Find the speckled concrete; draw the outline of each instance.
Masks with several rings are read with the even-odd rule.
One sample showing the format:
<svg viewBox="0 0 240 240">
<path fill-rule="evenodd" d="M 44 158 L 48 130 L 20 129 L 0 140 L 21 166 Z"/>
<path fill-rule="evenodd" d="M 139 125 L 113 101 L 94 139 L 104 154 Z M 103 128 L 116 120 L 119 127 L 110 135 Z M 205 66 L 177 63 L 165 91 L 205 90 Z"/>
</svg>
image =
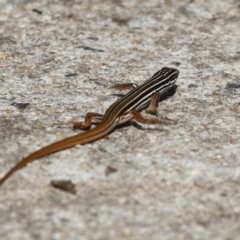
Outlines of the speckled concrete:
<svg viewBox="0 0 240 240">
<path fill-rule="evenodd" d="M 157 126 L 142 126 L 142 130 L 130 125 L 116 130 L 107 138 L 88 145 L 76 147 L 44 158 L 29 165 L 17 173 L 0 188 L 0 239 L 23 240 L 49 240 L 78 239 L 85 240 L 129 239 L 133 240 L 186 239 L 218 239 L 231 240 L 240 239 L 240 51 L 240 2 L 236 0 L 197 0 L 187 1 L 161 0 L 104 1 L 96 0 L 56 1 L 0 0 L 0 176 L 28 154 L 52 142 L 78 133 L 71 128 L 71 121 L 81 120 L 88 111 L 103 113 L 117 98 L 109 87 L 116 83 L 127 82 L 141 83 L 162 67 L 167 66 L 178 68 L 180 72 L 176 94 L 159 104 L 159 116 L 178 120 L 177 125 Z M 71 193 L 54 188 L 52 183 L 65 180 L 76 186 Z"/>
</svg>

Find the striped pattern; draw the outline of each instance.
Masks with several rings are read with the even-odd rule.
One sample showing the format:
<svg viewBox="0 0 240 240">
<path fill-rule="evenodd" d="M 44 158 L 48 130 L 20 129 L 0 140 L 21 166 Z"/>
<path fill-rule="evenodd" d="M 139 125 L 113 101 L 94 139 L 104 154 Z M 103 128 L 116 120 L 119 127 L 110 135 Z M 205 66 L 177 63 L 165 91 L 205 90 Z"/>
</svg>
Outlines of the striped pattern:
<svg viewBox="0 0 240 240">
<path fill-rule="evenodd" d="M 161 94 L 165 92 L 172 87 L 175 83 L 179 73 L 176 69 L 164 67 L 159 71 L 154 74 L 151 78 L 141 85 L 135 88 L 123 97 L 110 106 L 103 116 L 102 122 L 94 128 L 87 131 L 51 144 L 31 154 L 24 158 L 19 162 L 4 175 L 0 180 L 0 185 L 4 183 L 11 175 L 31 162 L 37 159 L 41 158 L 45 156 L 65 149 L 70 148 L 78 144 L 84 144 L 92 142 L 102 138 L 112 131 L 117 125 L 129 120 L 126 118 L 120 121 L 121 116 L 125 113 L 130 110 L 141 110 L 149 104 L 154 93 L 158 92 Z"/>
<path fill-rule="evenodd" d="M 132 90 L 122 98 L 117 101 L 108 109 L 104 115 L 103 121 L 110 118 L 114 115 L 122 115 L 120 114 L 133 109 L 139 111 L 145 108 L 149 104 L 154 93 L 158 92 L 162 94 L 171 88 L 175 83 L 180 72 L 176 69 L 164 67 L 153 75 L 151 78 L 141 85 L 137 87 Z"/>
</svg>

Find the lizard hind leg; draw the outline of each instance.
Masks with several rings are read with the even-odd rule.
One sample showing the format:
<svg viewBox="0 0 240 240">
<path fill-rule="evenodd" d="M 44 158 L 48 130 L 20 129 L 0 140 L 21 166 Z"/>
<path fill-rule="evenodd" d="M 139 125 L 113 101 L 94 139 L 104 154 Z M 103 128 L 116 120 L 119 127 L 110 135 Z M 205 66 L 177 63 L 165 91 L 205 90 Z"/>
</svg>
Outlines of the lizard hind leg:
<svg viewBox="0 0 240 240">
<path fill-rule="evenodd" d="M 73 128 L 76 129 L 86 130 L 91 127 L 92 124 L 100 123 L 102 121 L 103 115 L 98 113 L 90 112 L 86 114 L 85 119 L 83 122 L 74 122 L 73 124 Z"/>
</svg>

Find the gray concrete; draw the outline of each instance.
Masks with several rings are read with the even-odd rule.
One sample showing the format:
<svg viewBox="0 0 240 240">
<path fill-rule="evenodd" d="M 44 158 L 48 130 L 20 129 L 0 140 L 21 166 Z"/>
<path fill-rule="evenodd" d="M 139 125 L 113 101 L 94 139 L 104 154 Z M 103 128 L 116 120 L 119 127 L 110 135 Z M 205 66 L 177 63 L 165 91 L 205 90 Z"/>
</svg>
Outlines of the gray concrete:
<svg viewBox="0 0 240 240">
<path fill-rule="evenodd" d="M 159 116 L 178 120 L 177 125 L 145 126 L 140 130 L 131 125 L 115 130 L 109 137 L 88 145 L 76 147 L 44 158 L 29 165 L 17 173 L 0 188 L 0 239 L 23 240 L 102 239 L 156 240 L 161 239 L 240 239 L 240 87 L 240 34 L 240 2 L 236 0 L 194 0 L 177 1 L 172 0 L 92 1 L 54 1 L 0 0 L 0 128 L 0 176 L 28 154 L 52 142 L 78 133 L 71 128 L 71 121 L 81 120 L 88 111 L 103 113 L 117 98 L 109 87 L 116 83 L 127 82 L 141 83 L 165 65 L 180 69 L 177 92 L 174 96 L 159 104 Z M 76 194 L 56 189 L 49 183 L 54 180 L 65 180 L 75 184 Z M 118 171 L 107 175 L 105 171 L 108 165 Z M 32 10 L 41 10 L 42 14 Z"/>
</svg>

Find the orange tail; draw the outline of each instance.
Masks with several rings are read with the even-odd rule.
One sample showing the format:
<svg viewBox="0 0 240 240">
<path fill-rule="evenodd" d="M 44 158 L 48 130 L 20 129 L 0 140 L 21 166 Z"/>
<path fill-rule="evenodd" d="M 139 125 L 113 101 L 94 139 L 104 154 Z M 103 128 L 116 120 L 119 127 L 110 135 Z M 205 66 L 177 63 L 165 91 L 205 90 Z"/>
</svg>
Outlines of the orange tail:
<svg viewBox="0 0 240 240">
<path fill-rule="evenodd" d="M 53 153 L 69 148 L 73 147 L 78 144 L 84 144 L 92 142 L 97 140 L 101 138 L 106 135 L 109 131 L 107 130 L 103 131 L 99 131 L 100 124 L 97 127 L 86 132 L 81 133 L 77 135 L 70 137 L 54 143 L 42 148 L 42 149 L 36 151 L 28 156 L 24 158 L 19 162 L 4 175 L 0 180 L 0 185 L 1 185 L 13 174 L 17 171 L 25 166 L 29 163 L 33 161 Z"/>
</svg>

